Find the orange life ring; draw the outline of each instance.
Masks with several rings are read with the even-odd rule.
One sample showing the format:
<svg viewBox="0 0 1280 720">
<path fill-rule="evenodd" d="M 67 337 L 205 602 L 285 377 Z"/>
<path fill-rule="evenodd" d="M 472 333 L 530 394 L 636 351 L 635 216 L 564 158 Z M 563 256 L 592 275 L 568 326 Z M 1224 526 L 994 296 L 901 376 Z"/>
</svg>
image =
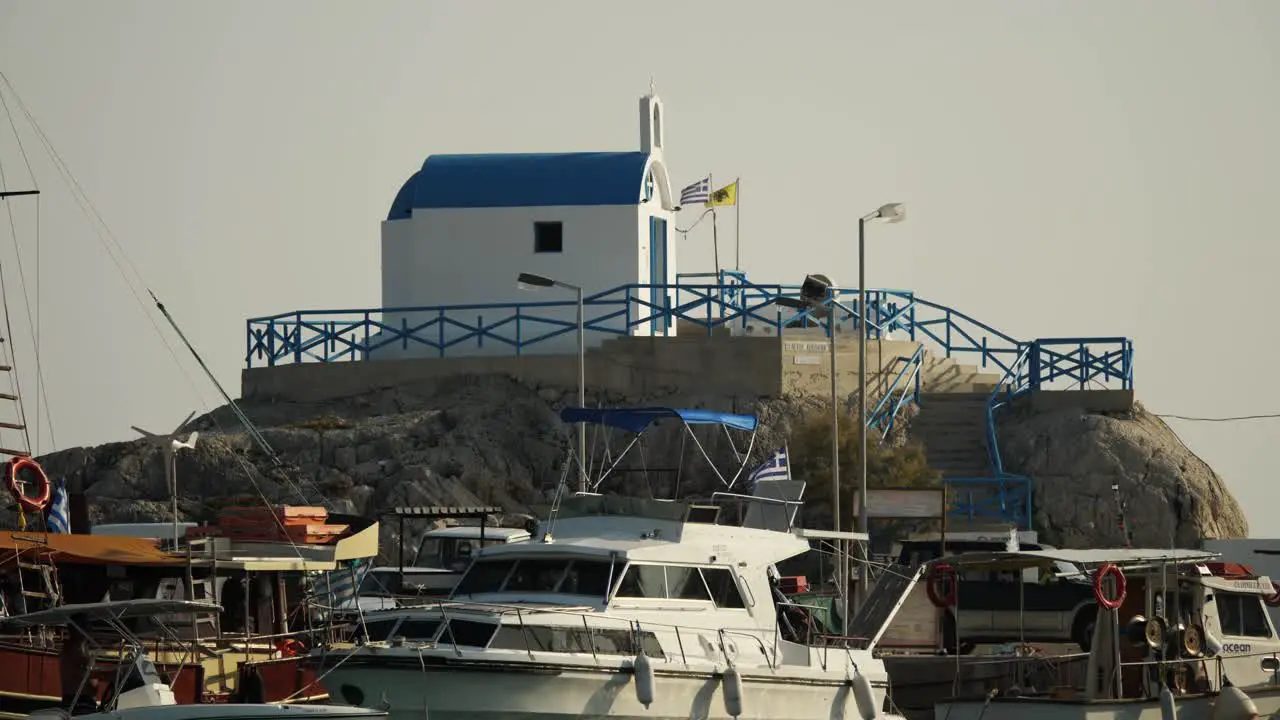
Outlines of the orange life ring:
<svg viewBox="0 0 1280 720">
<path fill-rule="evenodd" d="M 303 654 L 305 651 L 303 644 L 298 640 L 294 638 L 286 638 L 276 642 L 276 648 L 284 658 L 294 657 Z"/>
<path fill-rule="evenodd" d="M 1094 595 L 1098 605 L 1104 608 L 1113 610 L 1119 608 L 1125 600 L 1127 593 L 1127 583 L 1124 575 L 1119 567 L 1111 563 L 1103 563 L 1094 575 L 1093 584 Z M 1115 597 L 1108 597 L 1104 583 L 1107 576 L 1113 576 L 1115 580 Z"/>
<path fill-rule="evenodd" d="M 42 511 L 49 505 L 52 491 L 50 480 L 44 470 L 33 458 L 26 456 L 12 458 L 5 466 L 5 482 L 11 494 L 23 510 L 37 513 Z M 29 496 L 23 492 L 22 483 L 19 478 L 19 472 L 24 469 L 29 469 L 34 471 L 39 491 L 35 497 Z"/>
<path fill-rule="evenodd" d="M 1280 585 L 1272 581 L 1272 586 L 1275 591 L 1273 594 L 1264 596 L 1264 601 L 1268 606 L 1275 607 L 1280 606 Z"/>
<path fill-rule="evenodd" d="M 958 592 L 957 574 L 954 567 L 949 564 L 943 563 L 931 567 L 929 580 L 926 586 L 926 590 L 929 600 L 938 608 L 950 607 L 955 604 Z"/>
</svg>

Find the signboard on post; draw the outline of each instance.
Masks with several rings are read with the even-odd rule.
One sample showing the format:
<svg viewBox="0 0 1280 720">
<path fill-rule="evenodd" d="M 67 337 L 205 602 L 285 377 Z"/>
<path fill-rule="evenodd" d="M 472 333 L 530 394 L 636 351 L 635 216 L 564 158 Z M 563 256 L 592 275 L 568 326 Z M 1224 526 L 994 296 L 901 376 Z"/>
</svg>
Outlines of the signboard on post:
<svg viewBox="0 0 1280 720">
<path fill-rule="evenodd" d="M 945 490 L 941 488 L 925 488 L 921 489 L 868 489 L 867 514 L 869 518 L 922 519 L 942 519 L 944 515 L 944 498 Z M 853 495 L 854 515 L 861 515 L 861 493 L 855 491 Z"/>
</svg>

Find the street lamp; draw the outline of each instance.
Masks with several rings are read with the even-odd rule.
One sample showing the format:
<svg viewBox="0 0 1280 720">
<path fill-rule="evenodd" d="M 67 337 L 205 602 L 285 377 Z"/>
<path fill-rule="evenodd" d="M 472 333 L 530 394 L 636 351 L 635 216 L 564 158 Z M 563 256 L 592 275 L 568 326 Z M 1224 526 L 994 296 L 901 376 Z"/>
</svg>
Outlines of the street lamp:
<svg viewBox="0 0 1280 720">
<path fill-rule="evenodd" d="M 859 286 L 858 300 L 859 336 L 859 384 L 858 405 L 860 458 L 859 465 L 859 531 L 869 536 L 869 527 L 867 493 L 867 429 L 866 394 L 867 380 L 866 373 L 867 357 L 866 353 L 867 331 L 866 321 L 865 242 L 865 227 L 868 222 L 878 221 L 888 223 L 900 222 L 905 219 L 905 206 L 899 202 L 881 205 L 877 210 L 859 218 L 858 254 Z M 866 599 L 868 570 L 867 561 L 859 564 L 859 581 L 857 587 L 860 601 Z"/>
<path fill-rule="evenodd" d="M 835 311 L 837 307 L 851 312 L 836 300 L 832 283 L 823 275 L 808 275 L 801 288 L 801 298 L 778 297 L 774 300 L 777 305 L 797 309 L 813 309 L 820 308 L 824 299 L 830 299 L 831 307 L 827 315 L 827 323 L 829 338 L 829 372 L 831 379 L 831 399 L 832 409 L 831 450 L 832 454 L 831 479 L 833 530 L 838 533 L 841 529 L 838 419 L 839 415 L 835 323 Z M 838 577 L 841 584 L 842 624 L 847 629 L 848 617 L 847 595 L 848 591 L 848 554 L 843 540 L 836 538 Z M 847 634 L 845 629 L 841 635 Z"/>
<path fill-rule="evenodd" d="M 577 307 L 578 373 L 578 406 L 585 408 L 585 344 L 583 298 L 583 289 L 579 286 L 530 273 L 520 273 L 517 282 L 518 287 L 527 290 L 556 287 L 571 290 L 576 293 Z M 586 447 L 586 423 L 579 423 L 579 446 L 580 492 L 587 492 Z"/>
</svg>

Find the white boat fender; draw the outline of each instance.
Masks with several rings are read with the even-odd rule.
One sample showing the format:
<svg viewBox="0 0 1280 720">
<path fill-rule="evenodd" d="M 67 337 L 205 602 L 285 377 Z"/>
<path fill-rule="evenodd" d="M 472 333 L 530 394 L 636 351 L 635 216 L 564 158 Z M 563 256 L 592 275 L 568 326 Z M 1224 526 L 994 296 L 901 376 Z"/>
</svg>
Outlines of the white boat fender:
<svg viewBox="0 0 1280 720">
<path fill-rule="evenodd" d="M 655 688 L 655 677 L 652 665 L 647 655 L 642 653 L 635 658 L 633 665 L 633 670 L 637 700 L 647 709 L 654 700 Z"/>
<path fill-rule="evenodd" d="M 1162 720 L 1177 720 L 1177 708 L 1175 699 L 1173 694 L 1168 686 L 1162 687 L 1159 695 Z"/>
<path fill-rule="evenodd" d="M 865 675 L 860 672 L 853 678 L 853 692 L 859 716 L 863 720 L 876 720 L 880 714 L 875 702 L 874 695 L 870 681 Z"/>
<path fill-rule="evenodd" d="M 1254 702 L 1245 693 L 1235 686 L 1227 686 L 1222 689 L 1213 705 L 1211 720 L 1256 720 L 1259 716 L 1259 712 Z"/>
<path fill-rule="evenodd" d="M 743 688 L 741 676 L 735 667 L 730 667 L 724 671 L 722 683 L 723 687 L 724 703 L 727 714 L 734 718 L 740 717 L 743 712 Z"/>
</svg>

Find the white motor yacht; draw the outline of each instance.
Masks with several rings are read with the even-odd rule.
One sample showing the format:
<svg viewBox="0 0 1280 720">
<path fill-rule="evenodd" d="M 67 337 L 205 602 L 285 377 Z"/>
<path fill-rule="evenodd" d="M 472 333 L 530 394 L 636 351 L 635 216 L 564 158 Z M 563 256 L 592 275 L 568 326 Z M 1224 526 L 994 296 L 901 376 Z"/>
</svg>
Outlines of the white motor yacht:
<svg viewBox="0 0 1280 720">
<path fill-rule="evenodd" d="M 323 685 L 336 701 L 387 708 L 393 716 L 453 720 L 484 720 L 535 715 L 542 718 L 761 718 L 771 720 L 812 720 L 816 718 L 883 718 L 888 678 L 874 646 L 902 602 L 889 602 L 869 637 L 839 637 L 821 627 L 810 610 L 787 602 L 779 589 L 774 564 L 810 551 L 809 537 L 866 539 L 853 533 L 809 532 L 792 526 L 799 499 L 771 498 L 758 487 L 754 497 L 719 495 L 704 504 L 579 493 L 562 501 L 531 540 L 482 548 L 448 599 L 419 606 L 364 614 L 363 637 L 355 643 L 316 651 Z M 650 408 L 643 411 L 677 417 L 687 424 L 713 422 L 754 430 L 754 417 Z M 614 410 L 601 412 L 600 421 L 631 428 L 645 421 Z M 915 575 L 901 587 L 903 597 L 914 587 Z"/>
</svg>

